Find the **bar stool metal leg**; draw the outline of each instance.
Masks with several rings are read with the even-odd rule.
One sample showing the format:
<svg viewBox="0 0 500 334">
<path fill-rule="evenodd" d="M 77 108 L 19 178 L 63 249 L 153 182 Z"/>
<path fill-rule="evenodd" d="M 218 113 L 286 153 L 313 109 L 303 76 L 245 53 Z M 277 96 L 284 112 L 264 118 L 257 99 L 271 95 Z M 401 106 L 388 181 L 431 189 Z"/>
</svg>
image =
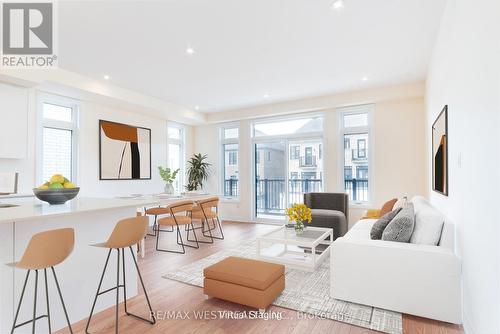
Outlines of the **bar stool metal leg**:
<svg viewBox="0 0 500 334">
<path fill-rule="evenodd" d="M 118 334 L 119 330 L 119 300 L 120 288 L 123 288 L 124 306 L 126 315 L 131 316 L 154 325 L 156 322 L 147 292 L 132 248 L 133 247 L 129 246 L 130 251 L 145 295 L 149 310 L 150 319 L 147 319 L 132 313 L 128 311 L 127 303 L 126 280 L 125 253 L 124 248 L 116 248 L 117 256 L 116 286 L 103 291 L 101 291 L 101 286 L 107 267 L 112 249 L 109 250 L 108 254 L 101 278 L 88 321 L 85 332 L 88 334 L 88 330 L 98 296 L 116 289 L 115 323 L 115 333 Z M 120 285 L 120 266 L 121 266 L 123 278 L 123 283 Z"/>
<path fill-rule="evenodd" d="M 132 316 L 139 319 L 151 323 L 149 324 L 154 324 L 156 323 L 156 319 L 154 315 L 148 295 L 138 266 L 135 256 L 133 252 L 132 247 L 129 247 L 135 266 L 137 272 L 144 292 L 150 313 L 150 320 L 144 318 L 127 311 L 126 295 L 125 264 L 124 260 L 123 263 L 123 277 L 124 277 L 123 281 L 124 283 L 125 311 L 127 315 Z M 123 259 L 125 258 L 124 251 L 124 249 L 122 249 L 122 255 Z"/>
<path fill-rule="evenodd" d="M 98 287 L 91 310 L 87 324 L 85 329 L 85 333 L 89 334 L 88 330 L 93 313 L 97 299 L 100 294 L 100 290 L 102 283 L 106 270 L 108 264 L 112 249 L 109 249 L 109 251 L 106 260 L 103 270 Z"/>
<path fill-rule="evenodd" d="M 48 287 L 47 276 L 47 271 L 45 267 L 44 269 L 44 276 L 45 284 L 46 298 L 47 316 L 48 320 L 48 324 L 49 334 L 51 333 L 51 329 L 50 312 Z"/>
<path fill-rule="evenodd" d="M 54 278 L 58 292 L 61 302 L 66 319 L 70 333 L 73 334 L 73 332 L 69 318 L 67 311 L 62 295 L 60 287 L 54 267 L 51 267 L 51 268 Z"/>
<path fill-rule="evenodd" d="M 13 334 L 16 327 L 17 328 L 19 326 L 16 326 L 17 321 L 21 305 L 24 295 L 26 287 L 31 270 L 28 270 L 26 276 L 23 287 L 22 291 L 18 305 L 14 319 L 14 322 L 11 330 L 11 334 Z"/>
<path fill-rule="evenodd" d="M 117 273 L 116 292 L 116 304 L 115 311 L 116 309 L 115 316 L 115 333 L 118 334 L 119 311 L 119 297 L 120 277 L 120 250 L 116 248 L 117 252 Z"/>
<path fill-rule="evenodd" d="M 33 312 L 32 329 L 32 334 L 35 334 L 36 324 L 36 313 L 37 297 L 38 279 L 38 270 L 35 270 L 35 283 L 34 302 Z"/>
</svg>

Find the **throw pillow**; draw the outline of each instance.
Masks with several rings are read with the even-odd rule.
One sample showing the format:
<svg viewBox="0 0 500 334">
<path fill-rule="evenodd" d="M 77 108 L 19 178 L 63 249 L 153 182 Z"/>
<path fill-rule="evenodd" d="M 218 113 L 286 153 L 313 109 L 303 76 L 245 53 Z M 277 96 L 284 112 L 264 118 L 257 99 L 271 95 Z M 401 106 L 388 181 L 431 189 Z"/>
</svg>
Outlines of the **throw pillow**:
<svg viewBox="0 0 500 334">
<path fill-rule="evenodd" d="M 415 222 L 415 228 L 410 240 L 411 243 L 419 244 L 432 245 L 438 245 L 440 240 L 444 222 L 445 220 L 444 216 L 439 212 L 433 208 L 429 206 L 424 206 L 416 211 Z"/>
<path fill-rule="evenodd" d="M 376 240 L 380 240 L 382 237 L 383 232 L 387 226 L 392 220 L 402 209 L 403 208 L 398 208 L 386 214 L 376 221 L 373 225 L 370 233 L 371 239 Z"/>
<path fill-rule="evenodd" d="M 411 202 L 406 207 L 401 210 L 387 226 L 382 235 L 382 240 L 388 241 L 405 242 L 409 242 L 411 238 L 413 231 L 415 223 L 415 217 L 413 205 Z"/>
<path fill-rule="evenodd" d="M 380 217 L 381 217 L 390 212 L 393 210 L 394 204 L 398 201 L 396 200 L 398 199 L 394 198 L 384 203 L 384 204 L 381 209 L 379 215 L 380 213 Z"/>
<path fill-rule="evenodd" d="M 404 208 L 406 206 L 407 202 L 407 197 L 403 197 L 399 199 L 398 199 L 396 203 L 394 205 L 392 209 L 395 210 L 393 209 L 400 208 Z"/>
</svg>

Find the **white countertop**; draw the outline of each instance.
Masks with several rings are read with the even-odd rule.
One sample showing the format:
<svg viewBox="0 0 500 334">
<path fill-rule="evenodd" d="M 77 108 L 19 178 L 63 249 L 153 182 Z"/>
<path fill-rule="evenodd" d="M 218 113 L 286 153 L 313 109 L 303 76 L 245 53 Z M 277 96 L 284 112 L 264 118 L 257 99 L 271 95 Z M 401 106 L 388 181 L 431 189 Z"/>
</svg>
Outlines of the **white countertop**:
<svg viewBox="0 0 500 334">
<path fill-rule="evenodd" d="M 19 194 L 18 193 L 14 194 L 0 195 L 0 200 L 2 199 L 19 198 L 34 197 L 34 195 L 33 193 L 29 194 L 30 193 L 23 194 Z"/>
<path fill-rule="evenodd" d="M 31 220 L 34 218 L 42 218 L 88 212 L 127 207 L 135 207 L 137 208 L 150 205 L 155 205 L 159 203 L 159 199 L 151 198 L 128 199 L 112 198 L 77 198 L 60 205 L 51 205 L 34 198 L 11 198 L 7 199 L 1 199 L 0 203 L 5 204 L 14 204 L 19 206 L 7 208 L 0 208 L 0 223 L 10 223 Z"/>
</svg>

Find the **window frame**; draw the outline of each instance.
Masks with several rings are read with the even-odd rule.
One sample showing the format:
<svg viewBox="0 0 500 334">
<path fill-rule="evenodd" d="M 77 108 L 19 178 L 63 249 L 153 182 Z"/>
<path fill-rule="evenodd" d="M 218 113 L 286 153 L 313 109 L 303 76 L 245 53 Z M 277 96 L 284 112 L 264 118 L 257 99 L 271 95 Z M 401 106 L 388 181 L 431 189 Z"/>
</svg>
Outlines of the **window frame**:
<svg viewBox="0 0 500 334">
<path fill-rule="evenodd" d="M 300 159 L 300 145 L 290 145 L 290 155 L 289 159 L 292 160 L 296 160 Z M 293 151 L 293 155 L 292 153 Z"/>
<path fill-rule="evenodd" d="M 219 126 L 219 160 L 222 167 L 219 177 L 219 192 L 221 197 L 225 200 L 234 201 L 238 201 L 240 193 L 241 187 L 240 166 L 240 137 L 241 133 L 240 124 L 236 122 L 229 123 L 224 123 Z M 238 171 L 238 195 L 234 196 L 226 196 L 224 192 L 225 188 L 225 174 L 226 170 L 225 159 L 225 145 L 235 144 L 239 146 L 236 152 L 236 164 L 229 166 L 235 166 Z M 225 138 L 225 130 L 234 128 L 238 128 L 238 138 Z M 229 164 L 229 157 L 228 159 L 228 166 Z"/>
<path fill-rule="evenodd" d="M 368 144 L 365 143 L 365 154 L 366 164 L 368 167 L 368 197 L 366 201 L 354 201 L 350 200 L 350 205 L 353 206 L 369 207 L 373 201 L 374 187 L 374 183 L 373 176 L 375 167 L 373 163 L 374 149 L 374 139 L 372 134 L 373 128 L 373 117 L 374 105 L 371 104 L 346 107 L 337 109 L 338 114 L 339 134 L 339 152 L 338 181 L 341 189 L 345 192 L 344 170 L 345 166 L 345 135 L 349 135 L 367 133 Z M 367 113 L 367 125 L 363 126 L 347 127 L 344 126 L 344 115 L 361 114 Z M 348 148 L 351 149 L 352 145 Z M 355 176 L 353 172 L 353 177 Z"/>
<path fill-rule="evenodd" d="M 35 178 L 38 185 L 49 180 L 43 180 L 43 146 L 44 138 L 43 136 L 44 128 L 48 128 L 71 131 L 71 175 L 66 175 L 74 184 L 78 184 L 79 174 L 79 162 L 78 157 L 79 139 L 79 125 L 80 103 L 79 101 L 64 97 L 45 93 L 37 93 L 37 100 L 36 123 L 36 137 L 37 141 L 36 148 Z M 44 104 L 49 104 L 72 109 L 72 118 L 71 122 L 62 121 L 46 118 L 44 118 Z"/>
<path fill-rule="evenodd" d="M 265 159 L 267 157 L 257 155 L 255 150 L 256 144 L 265 143 L 283 143 L 285 146 L 285 150 L 290 148 L 290 143 L 296 141 L 314 142 L 319 141 L 321 145 L 325 145 L 326 141 L 324 133 L 326 129 L 326 116 L 325 112 L 313 111 L 315 112 L 309 112 L 285 115 L 266 117 L 255 118 L 250 123 L 251 145 L 251 170 L 252 184 L 251 188 L 252 202 L 252 215 L 253 219 L 263 222 L 273 224 L 282 224 L 285 217 L 276 216 L 276 218 L 260 217 L 258 218 L 256 206 L 256 191 L 254 183 L 256 176 L 255 165 L 259 163 L 259 158 Z M 307 118 L 317 118 L 322 118 L 322 131 L 313 131 L 291 134 L 255 136 L 255 125 L 262 123 L 284 121 Z M 320 174 L 321 178 L 321 187 L 322 191 L 326 191 L 325 166 L 325 161 L 321 159 L 322 162 Z M 285 164 L 287 179 L 290 180 L 289 159 L 285 158 Z M 285 182 L 287 187 L 285 191 L 288 195 L 288 182 Z"/>
<path fill-rule="evenodd" d="M 174 189 L 179 192 L 182 192 L 185 184 L 186 170 L 186 152 L 185 148 L 186 140 L 186 127 L 179 123 L 167 121 L 166 128 L 167 132 L 166 137 L 167 146 L 166 144 L 167 156 L 166 160 L 168 168 L 172 168 L 169 163 L 170 159 L 170 155 L 169 144 L 179 145 L 179 167 L 180 169 L 178 177 L 180 177 L 179 182 L 179 189 Z M 169 128 L 177 128 L 180 132 L 180 138 L 170 138 L 168 134 Z"/>
<path fill-rule="evenodd" d="M 362 138 L 364 139 L 357 139 L 357 158 L 360 159 L 366 159 L 366 139 Z M 364 148 L 360 149 L 360 144 L 363 143 L 363 147 Z M 360 155 L 361 150 L 363 153 L 363 155 Z"/>
</svg>

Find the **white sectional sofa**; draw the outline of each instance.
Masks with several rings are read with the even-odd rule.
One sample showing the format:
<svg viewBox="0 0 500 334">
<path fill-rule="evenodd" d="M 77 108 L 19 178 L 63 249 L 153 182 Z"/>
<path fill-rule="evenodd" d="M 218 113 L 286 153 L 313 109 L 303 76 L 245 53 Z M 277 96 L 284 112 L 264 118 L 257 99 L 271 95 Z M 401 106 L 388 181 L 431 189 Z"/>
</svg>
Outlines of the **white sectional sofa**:
<svg viewBox="0 0 500 334">
<path fill-rule="evenodd" d="M 331 297 L 338 299 L 443 321 L 458 324 L 462 324 L 461 295 L 461 260 L 455 253 L 455 226 L 433 207 L 422 197 L 412 198 L 415 208 L 415 214 L 421 218 L 430 213 L 442 215 L 444 223 L 438 246 L 375 240 L 371 240 L 370 235 L 371 228 L 376 219 L 366 219 L 358 221 L 345 236 L 337 239 L 331 247 Z"/>
</svg>

